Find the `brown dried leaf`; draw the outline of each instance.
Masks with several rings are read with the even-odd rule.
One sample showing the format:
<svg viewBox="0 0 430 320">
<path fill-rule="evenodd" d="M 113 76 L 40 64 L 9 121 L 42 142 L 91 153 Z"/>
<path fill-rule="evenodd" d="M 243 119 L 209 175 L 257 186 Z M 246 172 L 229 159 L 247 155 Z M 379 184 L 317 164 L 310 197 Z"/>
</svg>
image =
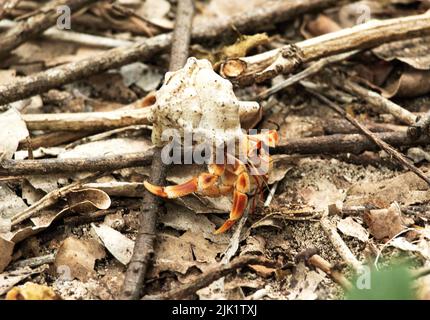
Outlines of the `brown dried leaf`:
<svg viewBox="0 0 430 320">
<path fill-rule="evenodd" d="M 314 20 L 308 22 L 306 26 L 307 31 L 314 37 L 337 31 L 341 29 L 341 28 L 338 23 L 337 23 L 327 16 L 323 14 L 319 14 Z"/>
<path fill-rule="evenodd" d="M 419 38 L 387 43 L 372 50 L 373 53 L 381 59 L 388 61 L 398 60 L 403 62 L 407 64 L 416 69 L 423 70 L 430 70 L 430 55 L 428 49 L 430 45 L 430 37 L 421 37 Z"/>
<path fill-rule="evenodd" d="M 345 202 L 345 206 L 353 206 L 367 204 L 372 204 L 378 207 L 388 207 L 391 203 L 396 202 L 405 205 L 417 204 L 428 201 L 430 198 L 430 191 L 427 184 L 421 179 L 411 172 L 407 173 L 401 174 L 396 177 L 376 182 L 371 182 L 367 181 L 353 186 L 347 192 L 347 198 Z"/>
<path fill-rule="evenodd" d="M 70 208 L 72 211 L 81 214 L 85 214 L 93 212 L 98 209 L 99 210 L 104 210 L 109 208 L 111 204 L 111 200 L 108 194 L 103 191 L 97 189 L 91 188 L 86 188 L 84 189 L 74 190 L 68 193 L 66 197 Z"/>
<path fill-rule="evenodd" d="M 416 70 L 411 68 L 407 68 L 404 72 L 401 73 L 399 77 L 389 79 L 383 90 L 382 95 L 388 98 L 395 97 L 415 97 L 419 96 L 424 95 L 430 92 L 430 70 Z"/>
<path fill-rule="evenodd" d="M 368 225 L 370 232 L 377 240 L 386 239 L 390 239 L 399 233 L 407 228 L 407 226 L 413 223 L 413 220 L 404 217 L 401 212 L 399 207 L 395 202 L 387 209 L 371 210 L 364 215 L 364 222 Z"/>
<path fill-rule="evenodd" d="M 267 267 L 262 265 L 249 265 L 249 267 L 255 271 L 258 275 L 264 278 L 268 278 L 274 275 L 276 271 L 276 269 Z"/>
<path fill-rule="evenodd" d="M 70 237 L 64 240 L 57 252 L 54 264 L 57 270 L 61 270 L 61 272 L 67 271 L 67 276 L 78 279 L 82 281 L 85 281 L 95 275 L 94 267 L 96 259 L 101 259 L 106 256 L 104 249 L 97 241 L 92 239 L 88 240 L 82 240 Z"/>
<path fill-rule="evenodd" d="M 11 261 L 14 247 L 14 243 L 0 237 L 0 272 L 4 272 L 3 271 L 8 265 Z"/>
</svg>

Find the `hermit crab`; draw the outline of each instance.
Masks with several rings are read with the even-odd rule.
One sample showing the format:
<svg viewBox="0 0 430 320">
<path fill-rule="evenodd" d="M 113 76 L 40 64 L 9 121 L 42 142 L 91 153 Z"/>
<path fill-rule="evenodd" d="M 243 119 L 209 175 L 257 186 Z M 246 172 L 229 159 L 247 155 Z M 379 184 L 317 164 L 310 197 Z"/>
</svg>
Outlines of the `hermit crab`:
<svg viewBox="0 0 430 320">
<path fill-rule="evenodd" d="M 210 150 L 209 155 L 206 159 L 208 166 L 208 172 L 203 173 L 182 184 L 167 187 L 153 185 L 145 180 L 144 184 L 147 190 L 158 196 L 168 198 L 178 198 L 193 193 L 211 197 L 233 194 L 233 203 L 229 218 L 215 233 L 222 233 L 228 230 L 243 214 L 248 204 L 248 195 L 252 193 L 256 194 L 261 192 L 266 183 L 271 164 L 269 152 L 269 147 L 274 147 L 278 142 L 278 135 L 276 131 L 271 130 L 253 135 L 245 133 L 240 123 L 261 111 L 258 102 L 251 102 L 239 101 L 234 93 L 231 82 L 223 78 L 214 72 L 209 61 L 189 58 L 184 68 L 174 72 L 167 72 L 163 86 L 156 92 L 156 101 L 151 110 L 150 119 L 153 123 L 152 142 L 159 147 L 165 147 L 173 141 L 165 136 L 171 137 L 172 131 L 184 141 L 191 135 L 194 148 L 198 144 L 207 146 Z"/>
</svg>

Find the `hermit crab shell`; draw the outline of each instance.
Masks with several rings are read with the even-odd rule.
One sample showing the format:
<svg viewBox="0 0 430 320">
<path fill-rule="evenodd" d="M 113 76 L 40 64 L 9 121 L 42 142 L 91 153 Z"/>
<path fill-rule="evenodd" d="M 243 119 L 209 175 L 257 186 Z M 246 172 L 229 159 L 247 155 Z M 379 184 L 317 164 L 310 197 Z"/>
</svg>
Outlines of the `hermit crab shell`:
<svg viewBox="0 0 430 320">
<path fill-rule="evenodd" d="M 213 71 L 211 63 L 206 59 L 199 60 L 191 56 L 183 68 L 175 72 L 166 73 L 163 86 L 156 92 L 156 102 L 151 108 L 150 120 L 153 124 L 152 141 L 156 146 L 162 146 L 166 144 L 173 130 L 182 137 L 186 134 L 192 134 L 194 142 L 200 143 L 205 142 L 219 144 L 228 142 L 241 136 L 242 132 L 241 120 L 257 117 L 260 112 L 259 103 L 253 102 L 239 101 L 235 95 L 231 82 L 223 78 Z"/>
</svg>

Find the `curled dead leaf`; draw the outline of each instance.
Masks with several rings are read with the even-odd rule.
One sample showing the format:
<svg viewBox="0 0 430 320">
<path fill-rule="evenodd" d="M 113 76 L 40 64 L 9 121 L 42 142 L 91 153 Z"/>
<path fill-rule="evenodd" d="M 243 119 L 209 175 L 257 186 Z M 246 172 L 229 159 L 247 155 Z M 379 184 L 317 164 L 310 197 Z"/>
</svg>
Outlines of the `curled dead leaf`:
<svg viewBox="0 0 430 320">
<path fill-rule="evenodd" d="M 111 200 L 108 194 L 102 190 L 90 188 L 74 190 L 67 194 L 67 200 L 72 211 L 76 212 L 80 214 L 84 214 L 92 212 L 96 210 L 105 210 L 109 208 L 111 204 Z"/>
<path fill-rule="evenodd" d="M 388 98 L 395 97 L 415 97 L 419 96 L 424 95 L 430 92 L 430 70 L 418 70 L 410 68 L 406 68 L 406 70 L 397 77 L 388 81 L 387 85 L 384 87 L 383 96 Z"/>
</svg>

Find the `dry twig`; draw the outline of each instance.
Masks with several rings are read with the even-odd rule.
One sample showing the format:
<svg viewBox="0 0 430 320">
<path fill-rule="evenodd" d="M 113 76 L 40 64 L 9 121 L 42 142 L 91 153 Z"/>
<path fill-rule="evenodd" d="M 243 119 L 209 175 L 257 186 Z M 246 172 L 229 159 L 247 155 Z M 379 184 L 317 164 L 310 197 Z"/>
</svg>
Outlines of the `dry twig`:
<svg viewBox="0 0 430 320">
<path fill-rule="evenodd" d="M 355 50 L 359 50 L 368 49 L 381 44 L 389 42 L 420 37 L 430 34 L 430 12 L 425 14 L 379 21 L 373 21 L 314 38 L 256 55 L 242 58 L 236 58 L 226 61 L 221 67 L 221 73 L 226 77 L 234 81 L 243 86 L 248 85 L 254 82 L 261 82 L 273 78 L 282 73 L 289 73 L 306 63 L 326 57 Z"/>
<path fill-rule="evenodd" d="M 32 75 L 18 79 L 12 83 L 0 85 L 0 105 L 29 97 L 77 80 L 114 68 L 137 61 L 148 59 L 157 53 L 168 48 L 172 40 L 172 33 L 167 33 L 143 40 L 131 46 L 112 49 L 101 54 L 76 62 L 66 64 Z M 291 1 L 283 1 L 242 14 L 233 16 L 227 19 L 222 18 L 204 25 L 196 26 L 192 34 L 193 41 L 211 40 L 231 34 L 233 25 L 239 31 L 243 33 L 250 31 L 254 32 L 259 28 L 288 20 L 302 14 L 326 8 L 338 4 L 339 0 L 295 0 Z"/>
<path fill-rule="evenodd" d="M 385 142 L 360 123 L 354 118 L 336 104 L 315 90 L 316 86 L 310 83 L 302 83 L 307 89 L 307 90 L 320 100 L 324 102 L 328 106 L 335 111 L 346 118 L 349 122 L 358 128 L 372 141 L 391 156 L 395 159 L 404 167 L 409 170 L 413 172 L 422 179 L 430 186 L 430 179 L 418 168 L 408 159 L 402 154 L 396 150 L 389 144 Z"/>
<path fill-rule="evenodd" d="M 387 113 L 393 115 L 396 119 L 405 124 L 410 125 L 414 125 L 417 119 L 417 116 L 400 106 L 388 99 L 382 96 L 376 92 L 369 90 L 354 82 L 347 79 L 341 86 L 348 91 L 353 94 L 358 95 L 362 99 L 369 103 L 373 108 L 376 111 L 380 113 Z"/>
<path fill-rule="evenodd" d="M 341 257 L 346 263 L 352 267 L 357 271 L 361 270 L 362 265 L 350 250 L 338 233 L 335 228 L 331 223 L 327 217 L 321 219 L 320 223 L 322 228 L 331 242 L 333 246 Z"/>
<path fill-rule="evenodd" d="M 126 272 L 121 295 L 121 299 L 131 300 L 135 300 L 139 299 L 143 290 L 145 277 L 148 266 L 154 250 L 154 243 L 156 235 L 156 223 L 158 214 L 163 210 L 162 206 L 163 202 L 160 198 L 146 191 L 139 220 L 140 225 L 132 256 Z M 183 67 L 188 57 L 189 47 L 191 36 L 192 21 L 194 14 L 194 5 L 192 0 L 179 0 L 178 5 L 177 13 L 169 66 L 170 71 L 175 71 Z M 163 163 L 161 155 L 161 148 L 156 148 L 154 152 L 151 168 L 151 175 L 150 179 L 153 184 L 160 185 L 165 184 L 167 166 Z"/>
<path fill-rule="evenodd" d="M 180 287 L 159 295 L 153 296 L 145 296 L 143 299 L 147 300 L 152 299 L 160 300 L 175 299 L 183 299 L 195 294 L 199 290 L 206 287 L 215 281 L 236 271 L 237 269 L 245 267 L 248 265 L 261 265 L 269 267 L 273 267 L 275 263 L 264 258 L 253 256 L 241 256 L 228 263 L 215 266 L 201 275 L 194 281 L 188 284 L 183 285 Z"/>
<path fill-rule="evenodd" d="M 61 12 L 57 10 L 59 6 L 67 5 L 73 13 L 74 12 L 98 0 L 59 0 L 50 2 L 37 13 L 31 16 L 28 20 L 20 22 L 15 26 L 0 36 L 0 58 L 3 58 L 20 45 L 30 39 L 42 33 L 55 24 Z"/>
</svg>

